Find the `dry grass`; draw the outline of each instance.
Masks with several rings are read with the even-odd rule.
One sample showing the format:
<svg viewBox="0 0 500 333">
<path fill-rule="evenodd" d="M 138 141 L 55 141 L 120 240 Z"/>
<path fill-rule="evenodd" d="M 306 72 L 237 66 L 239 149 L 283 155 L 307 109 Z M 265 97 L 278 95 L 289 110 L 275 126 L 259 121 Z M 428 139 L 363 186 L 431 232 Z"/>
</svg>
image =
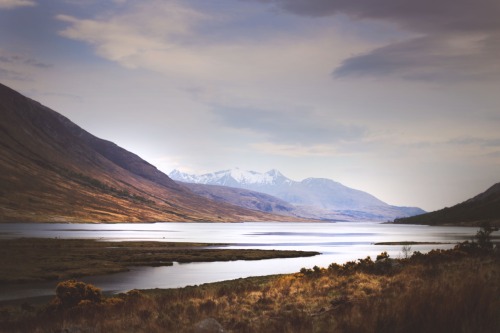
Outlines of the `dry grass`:
<svg viewBox="0 0 500 333">
<path fill-rule="evenodd" d="M 23 238 L 0 240 L 0 283 L 12 283 L 62 279 L 127 271 L 129 266 L 171 266 L 173 261 L 180 262 L 201 262 L 243 260 L 255 260 L 275 258 L 286 258 L 317 255 L 317 252 L 265 250 L 251 250 L 217 249 L 211 248 L 209 244 L 186 243 L 144 242 L 103 242 L 85 239 L 62 239 Z"/>
<path fill-rule="evenodd" d="M 243 279 L 172 290 L 135 291 L 96 303 L 86 302 L 71 308 L 61 308 L 54 305 L 34 310 L 16 308 L 3 309 L 2 332 L 60 332 L 66 329 L 80 332 L 191 332 L 194 323 L 206 318 L 214 318 L 229 332 L 456 332 L 499 332 L 500 322 L 500 261 L 498 256 L 482 253 L 468 253 L 458 250 L 435 251 L 428 255 L 418 255 L 411 258 L 398 260 L 382 259 L 371 264 L 367 259 L 342 266 L 333 265 L 328 269 L 317 268 L 290 275 Z"/>
</svg>

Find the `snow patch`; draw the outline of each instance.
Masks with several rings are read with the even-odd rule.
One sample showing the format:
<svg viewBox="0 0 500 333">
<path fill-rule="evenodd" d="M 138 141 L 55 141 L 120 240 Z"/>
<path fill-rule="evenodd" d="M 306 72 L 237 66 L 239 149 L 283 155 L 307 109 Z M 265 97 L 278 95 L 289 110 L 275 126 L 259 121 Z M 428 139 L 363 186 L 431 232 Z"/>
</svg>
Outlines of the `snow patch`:
<svg viewBox="0 0 500 333">
<path fill-rule="evenodd" d="M 249 171 L 238 168 L 233 168 L 235 169 L 226 170 L 200 175 L 195 175 L 183 173 L 178 170 L 172 171 L 169 175 L 172 179 L 185 182 L 203 184 L 211 184 L 226 185 L 235 182 L 242 185 L 271 185 L 282 182 L 285 183 L 292 183 L 292 181 L 284 176 L 277 170 L 273 169 L 265 173 L 261 173 L 254 171 Z"/>
</svg>

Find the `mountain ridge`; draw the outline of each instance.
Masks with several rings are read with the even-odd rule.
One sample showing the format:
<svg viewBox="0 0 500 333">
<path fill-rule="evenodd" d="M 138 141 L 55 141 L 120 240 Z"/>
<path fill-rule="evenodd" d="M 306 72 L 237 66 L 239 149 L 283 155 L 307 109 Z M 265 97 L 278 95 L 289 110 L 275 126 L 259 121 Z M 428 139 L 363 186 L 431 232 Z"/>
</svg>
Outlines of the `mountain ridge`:
<svg viewBox="0 0 500 333">
<path fill-rule="evenodd" d="M 169 178 L 184 182 L 211 185 L 216 185 L 229 186 L 228 183 L 236 185 L 240 184 L 253 185 L 275 184 L 278 179 L 285 179 L 285 182 L 292 182 L 288 178 L 284 177 L 277 169 L 272 169 L 265 173 L 261 173 L 254 171 L 246 171 L 238 168 L 230 169 L 218 171 L 197 176 L 184 173 L 176 169 L 169 173 Z"/>
<path fill-rule="evenodd" d="M 480 226 L 485 223 L 500 227 L 500 182 L 493 185 L 483 192 L 463 202 L 457 204 L 451 207 L 446 207 L 442 209 L 417 216 L 395 219 L 393 223 L 400 224 L 417 224 L 440 225 L 457 225 Z"/>
<path fill-rule="evenodd" d="M 226 186 L 260 192 L 276 197 L 294 205 L 302 211 L 301 215 L 309 218 L 335 220 L 367 220 L 386 221 L 399 217 L 425 213 L 419 207 L 405 207 L 391 206 L 368 193 L 347 187 L 338 182 L 325 178 L 307 178 L 299 182 L 291 180 L 275 169 L 262 173 L 251 171 L 242 171 L 238 169 L 229 169 L 201 175 L 186 174 L 178 170 L 170 171 L 169 176 L 176 181 L 208 185 Z M 247 177 L 233 177 L 243 175 L 252 175 Z"/>
<path fill-rule="evenodd" d="M 223 222 L 285 220 L 282 216 L 264 213 L 210 200 L 200 196 L 175 182 L 151 164 L 111 142 L 95 137 L 62 115 L 38 102 L 28 98 L 0 83 L 0 222 L 143 222 L 166 221 L 219 221 Z"/>
<path fill-rule="evenodd" d="M 300 211 L 299 213 L 296 207 L 280 199 L 264 193 L 252 191 L 244 189 L 236 188 L 225 186 L 188 183 L 181 183 L 181 184 L 197 194 L 213 200 L 224 202 L 254 210 L 293 217 L 301 217 Z"/>
</svg>

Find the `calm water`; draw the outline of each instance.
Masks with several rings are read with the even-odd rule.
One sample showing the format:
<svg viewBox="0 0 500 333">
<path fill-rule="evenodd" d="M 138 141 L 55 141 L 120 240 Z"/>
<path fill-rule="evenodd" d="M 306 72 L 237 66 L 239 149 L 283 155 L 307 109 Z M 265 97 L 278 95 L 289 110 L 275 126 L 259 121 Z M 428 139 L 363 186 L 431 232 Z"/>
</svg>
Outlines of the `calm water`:
<svg viewBox="0 0 500 333">
<path fill-rule="evenodd" d="M 447 242 L 453 244 L 425 245 L 414 245 L 411 250 L 425 252 L 435 248 L 450 248 L 457 242 L 469 239 L 475 235 L 477 228 L 463 227 L 438 227 L 407 225 L 397 225 L 361 222 L 351 223 L 267 223 L 164 223 L 142 224 L 0 224 L 0 238 L 34 237 L 53 238 L 85 238 L 117 241 L 132 240 L 220 243 L 229 244 L 223 248 L 241 248 L 318 251 L 322 255 L 304 258 L 181 264 L 176 264 L 170 267 L 133 267 L 130 272 L 81 279 L 110 292 L 121 292 L 133 289 L 172 288 L 253 276 L 298 272 L 302 267 L 311 268 L 316 265 L 326 267 L 333 262 L 340 263 L 365 257 L 369 255 L 373 258 L 385 250 L 393 257 L 401 256 L 401 246 L 373 245 L 377 242 L 415 241 L 420 242 Z M 0 300 L 4 300 L 54 294 L 54 288 L 57 282 L 15 286 L 0 286 Z"/>
</svg>

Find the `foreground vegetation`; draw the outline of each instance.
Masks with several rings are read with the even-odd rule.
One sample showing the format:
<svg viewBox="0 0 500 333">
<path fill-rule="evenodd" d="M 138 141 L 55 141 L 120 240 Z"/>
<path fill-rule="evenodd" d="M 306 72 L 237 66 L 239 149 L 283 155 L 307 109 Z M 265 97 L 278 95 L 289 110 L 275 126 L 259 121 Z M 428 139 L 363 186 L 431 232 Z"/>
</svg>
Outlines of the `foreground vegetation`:
<svg viewBox="0 0 500 333">
<path fill-rule="evenodd" d="M 287 258 L 318 255 L 318 252 L 294 251 L 214 249 L 210 244 L 188 243 L 142 242 L 121 242 L 99 241 L 84 239 L 63 239 L 21 238 L 0 240 L 0 283 L 15 283 L 54 280 L 127 271 L 129 266 L 170 266 L 174 261 L 183 263 L 240 260 L 255 260 L 277 258 Z"/>
<path fill-rule="evenodd" d="M 326 268 L 302 269 L 300 273 L 285 275 L 243 279 L 171 290 L 133 291 L 110 298 L 104 298 L 96 287 L 70 280 L 58 285 L 54 299 L 50 304 L 37 308 L 27 304 L 0 310 L 0 332 L 300 332 L 498 332 L 500 325 L 500 257 L 487 235 L 478 233 L 477 242 L 464 242 L 449 250 L 434 250 L 426 254 L 415 252 L 406 258 L 393 259 L 383 252 L 374 261 L 369 257 L 341 265 L 333 264 Z"/>
</svg>

